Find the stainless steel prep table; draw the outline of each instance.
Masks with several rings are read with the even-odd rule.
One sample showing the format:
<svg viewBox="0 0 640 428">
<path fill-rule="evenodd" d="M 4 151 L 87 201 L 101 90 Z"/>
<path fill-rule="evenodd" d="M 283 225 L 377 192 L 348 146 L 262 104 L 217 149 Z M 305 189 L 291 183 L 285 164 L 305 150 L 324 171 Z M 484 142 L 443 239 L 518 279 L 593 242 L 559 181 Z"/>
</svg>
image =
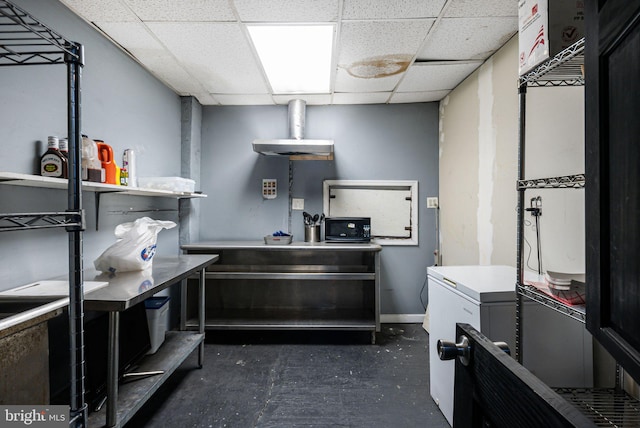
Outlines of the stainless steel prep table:
<svg viewBox="0 0 640 428">
<path fill-rule="evenodd" d="M 199 272 L 199 297 L 204 303 L 205 287 L 205 269 L 218 260 L 218 255 L 181 255 L 167 258 L 158 257 L 153 259 L 152 270 L 111 274 L 98 272 L 94 270 L 85 271 L 84 275 L 86 280 L 108 281 L 109 285 L 86 296 L 84 304 L 86 310 L 103 311 L 109 312 L 109 330 L 106 421 L 108 427 L 124 425 L 130 418 L 161 385 L 196 347 L 199 347 L 199 365 L 202 366 L 204 351 L 204 304 L 198 310 L 198 332 L 168 331 L 165 343 L 155 354 L 145 357 L 139 368 L 140 372 L 162 371 L 164 373 L 122 385 L 119 392 L 118 384 L 119 326 L 119 313 L 129 308 L 162 290 Z M 89 418 L 89 426 L 105 426 L 105 410 L 91 414 Z"/>
<path fill-rule="evenodd" d="M 217 254 L 221 257 L 218 263 L 207 268 L 206 277 L 213 280 L 207 292 L 206 329 L 323 330 L 337 330 L 370 331 L 374 342 L 376 332 L 380 331 L 380 257 L 382 246 L 371 243 L 316 243 L 296 242 L 286 245 L 268 245 L 261 241 L 214 241 L 183 245 L 182 249 L 189 254 Z M 193 290 L 195 284 L 190 284 L 182 298 L 184 327 L 195 328 L 196 324 L 193 315 L 199 303 Z"/>
</svg>

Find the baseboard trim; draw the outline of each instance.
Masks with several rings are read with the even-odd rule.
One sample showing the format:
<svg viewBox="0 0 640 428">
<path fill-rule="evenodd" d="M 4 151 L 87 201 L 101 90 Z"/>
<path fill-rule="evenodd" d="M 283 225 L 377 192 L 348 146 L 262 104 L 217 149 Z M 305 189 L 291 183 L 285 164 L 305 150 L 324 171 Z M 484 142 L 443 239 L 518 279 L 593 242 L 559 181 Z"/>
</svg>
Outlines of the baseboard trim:
<svg viewBox="0 0 640 428">
<path fill-rule="evenodd" d="M 380 322 L 383 324 L 387 323 L 389 324 L 412 323 L 422 324 L 425 318 L 425 313 L 419 314 L 380 314 Z"/>
</svg>

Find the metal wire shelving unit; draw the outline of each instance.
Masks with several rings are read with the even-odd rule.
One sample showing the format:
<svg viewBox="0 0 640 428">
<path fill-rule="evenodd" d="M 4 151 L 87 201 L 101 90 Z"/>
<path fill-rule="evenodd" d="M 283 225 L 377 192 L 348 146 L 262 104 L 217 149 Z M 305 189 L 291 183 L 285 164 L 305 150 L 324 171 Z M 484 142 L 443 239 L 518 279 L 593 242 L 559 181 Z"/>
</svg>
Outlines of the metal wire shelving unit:
<svg viewBox="0 0 640 428">
<path fill-rule="evenodd" d="M 517 293 L 516 312 L 516 336 L 515 357 L 521 364 L 523 359 L 521 347 L 523 319 L 522 315 L 523 299 L 527 298 L 580 322 L 585 323 L 586 319 L 585 305 L 569 305 L 525 283 L 523 263 L 524 257 L 524 233 L 525 191 L 532 189 L 584 189 L 587 184 L 585 174 L 580 174 L 532 179 L 525 178 L 525 133 L 526 95 L 528 87 L 544 87 L 583 86 L 585 82 L 584 77 L 584 50 L 585 42 L 583 38 L 542 64 L 520 77 L 518 82 L 519 96 L 519 122 L 518 179 L 516 185 L 518 193 L 517 228 L 517 268 L 516 289 Z M 620 387 L 620 369 L 616 367 L 616 383 L 615 388 L 586 389 L 566 388 L 554 388 L 559 394 L 582 412 L 598 427 L 640 427 L 640 403 Z"/>
<path fill-rule="evenodd" d="M 83 46 L 76 42 L 70 41 L 9 1 L 0 0 L 0 66 L 57 65 L 65 64 L 67 68 L 67 106 L 69 149 L 69 177 L 67 189 L 68 210 L 63 213 L 59 212 L 0 214 L 0 231 L 10 231 L 49 228 L 64 228 L 69 234 L 69 327 L 71 374 L 70 426 L 83 427 L 87 425 L 87 406 L 84 400 L 84 377 L 85 371 L 83 321 L 84 308 L 83 295 L 83 248 L 84 212 L 82 208 L 81 165 L 81 71 L 84 64 Z"/>
<path fill-rule="evenodd" d="M 518 361 L 522 362 L 521 342 L 522 334 L 522 317 L 523 297 L 526 297 L 581 322 L 585 323 L 585 313 L 584 306 L 574 306 L 568 305 L 542 292 L 530 285 L 525 284 L 523 264 L 524 256 L 524 216 L 525 190 L 558 188 L 571 189 L 584 189 L 586 182 L 584 174 L 532 179 L 525 178 L 525 133 L 526 95 L 528 87 L 584 86 L 583 70 L 584 56 L 584 39 L 580 39 L 576 43 L 559 53 L 554 57 L 519 78 L 519 139 L 517 192 L 518 190 L 517 233 L 517 276 L 516 337 L 515 356 Z"/>
</svg>

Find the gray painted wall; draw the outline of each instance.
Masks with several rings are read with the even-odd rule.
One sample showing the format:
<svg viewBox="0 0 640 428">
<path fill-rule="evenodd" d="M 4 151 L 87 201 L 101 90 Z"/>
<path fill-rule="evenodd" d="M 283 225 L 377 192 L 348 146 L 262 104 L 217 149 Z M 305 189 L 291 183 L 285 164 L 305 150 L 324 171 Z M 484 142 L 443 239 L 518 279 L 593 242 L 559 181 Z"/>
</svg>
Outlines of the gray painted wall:
<svg viewBox="0 0 640 428">
<path fill-rule="evenodd" d="M 102 139 L 113 147 L 119 165 L 123 149 L 130 148 L 137 149 L 139 176 L 179 176 L 181 171 L 180 157 L 181 147 L 180 98 L 89 26 L 74 15 L 58 2 L 34 0 L 13 0 L 17 5 L 69 39 L 82 43 L 85 48 L 85 64 L 82 83 L 82 131 L 91 137 Z M 48 135 L 66 136 L 66 67 L 62 65 L 49 66 L 0 67 L 0 102 L 3 107 L 0 116 L 1 142 L 0 171 L 33 174 Z M 68 236 L 62 229 L 37 231 L 0 232 L 0 290 L 66 273 L 68 268 Z M 95 193 L 84 193 L 83 203 L 87 216 L 87 229 L 84 235 L 85 266 L 92 266 L 94 259 L 115 240 L 112 232 L 115 225 L 146 215 L 158 219 L 178 221 L 178 203 L 174 199 L 103 195 L 100 210 L 100 231 L 95 230 Z M 0 185 L 0 213 L 66 210 L 66 191 Z M 177 254 L 178 230 L 160 232 L 158 254 Z"/>
<path fill-rule="evenodd" d="M 312 214 L 322 212 L 322 181 L 327 179 L 380 180 L 417 180 L 419 184 L 419 246 L 394 247 L 385 245 L 382 255 L 382 279 L 381 310 L 383 314 L 416 314 L 425 312 L 420 300 L 420 291 L 426 275 L 426 267 L 432 264 L 435 245 L 435 211 L 426 209 L 426 196 L 437 196 L 438 184 L 438 103 L 396 105 L 322 106 L 307 106 L 305 138 L 333 139 L 335 143 L 335 161 L 293 161 L 293 197 L 305 199 L 305 211 Z M 217 107 L 203 107 L 201 188 L 209 197 L 201 202 L 200 240 L 257 240 L 277 230 L 288 230 L 288 180 L 289 162 L 287 158 L 260 156 L 251 149 L 251 140 L 258 138 L 284 138 L 288 136 L 287 106 Z M 264 200 L 261 195 L 262 178 L 278 179 L 278 197 L 274 200 Z M 302 213 L 293 210 L 292 231 L 295 240 L 304 240 Z M 423 295 L 426 303 L 426 289 Z"/>
<path fill-rule="evenodd" d="M 432 263 L 435 244 L 435 212 L 426 208 L 426 197 L 438 194 L 438 105 L 434 104 L 346 106 L 307 106 L 306 138 L 333 138 L 336 142 L 335 161 L 300 161 L 293 164 L 293 196 L 305 199 L 305 210 L 312 213 L 322 211 L 322 180 L 327 179 L 352 179 L 419 180 L 419 247 L 384 247 L 382 261 L 382 312 L 386 314 L 414 314 L 423 312 L 419 294 L 425 277 L 425 268 Z M 124 148 L 137 150 L 139 176 L 180 176 L 184 169 L 181 160 L 181 99 L 94 30 L 59 3 L 34 0 L 16 0 L 16 4 L 68 38 L 84 43 L 86 64 L 83 70 L 82 103 L 83 133 L 111 144 L 119 161 Z M 192 202 L 200 206 L 199 240 L 224 239 L 257 239 L 278 229 L 286 230 L 288 221 L 288 159 L 258 156 L 251 149 L 251 141 L 256 138 L 287 137 L 287 106 L 202 107 L 201 177 L 196 188 L 208 194 L 208 198 Z M 0 67 L 0 97 L 4 108 L 0 120 L 3 155 L 0 159 L 0 171 L 34 173 L 47 135 L 66 135 L 66 68 L 61 66 Z M 67 234 L 59 230 L 0 233 L 0 290 L 67 273 Z M 91 266 L 94 259 L 114 241 L 113 229 L 117 224 L 147 215 L 157 219 L 178 221 L 178 202 L 171 199 L 107 195 L 101 197 L 99 232 L 96 228 L 95 193 L 84 193 L 83 202 L 87 217 L 87 229 L 84 235 L 85 265 Z M 66 210 L 66 191 L 0 185 L 0 213 Z M 178 254 L 178 230 L 160 232 L 158 255 Z M 261 178 L 277 178 L 279 185 L 279 198 L 270 202 L 263 200 L 260 192 Z M 297 240 L 303 237 L 302 214 L 294 210 L 292 230 Z"/>
</svg>

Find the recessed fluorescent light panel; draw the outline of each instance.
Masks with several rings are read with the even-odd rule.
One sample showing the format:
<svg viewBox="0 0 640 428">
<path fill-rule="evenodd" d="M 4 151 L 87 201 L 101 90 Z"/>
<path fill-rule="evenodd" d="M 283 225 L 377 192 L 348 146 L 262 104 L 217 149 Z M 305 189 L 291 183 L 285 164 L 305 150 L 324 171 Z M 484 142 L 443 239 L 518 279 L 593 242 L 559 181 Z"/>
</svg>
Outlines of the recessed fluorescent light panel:
<svg viewBox="0 0 640 428">
<path fill-rule="evenodd" d="M 306 93 L 330 93 L 331 64 L 334 29 L 334 25 L 248 25 L 247 28 L 271 86 L 275 94 Z"/>
</svg>

